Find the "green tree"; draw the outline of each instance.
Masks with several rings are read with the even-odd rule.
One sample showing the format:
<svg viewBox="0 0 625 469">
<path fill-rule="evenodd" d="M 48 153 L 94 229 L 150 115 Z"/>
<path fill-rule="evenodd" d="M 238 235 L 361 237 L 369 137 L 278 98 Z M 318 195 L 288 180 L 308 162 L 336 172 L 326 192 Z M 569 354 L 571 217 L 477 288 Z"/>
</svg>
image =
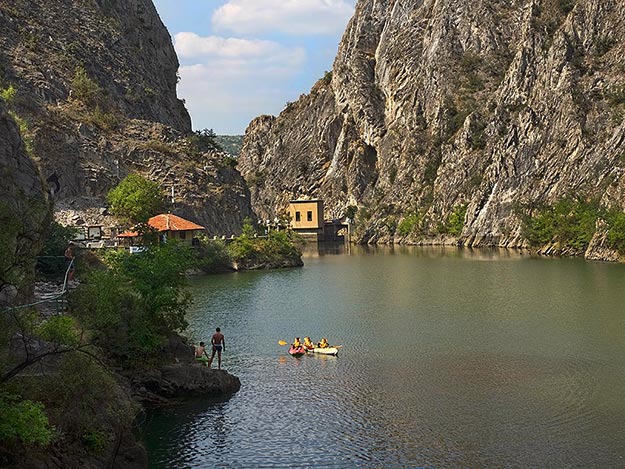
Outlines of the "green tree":
<svg viewBox="0 0 625 469">
<path fill-rule="evenodd" d="M 146 225 L 149 218 L 159 213 L 163 209 L 165 202 L 165 197 L 158 183 L 152 181 L 138 174 L 130 174 L 108 193 L 108 201 L 111 207 L 111 213 L 127 223 L 135 225 Z"/>
<path fill-rule="evenodd" d="M 85 284 L 75 294 L 75 308 L 83 324 L 91 330 L 96 344 L 104 349 L 119 362 L 128 367 L 145 366 L 167 337 L 186 328 L 185 312 L 190 302 L 190 294 L 185 290 L 186 280 L 183 272 L 193 265 L 193 257 L 190 248 L 171 242 L 152 246 L 144 252 L 133 254 L 121 251 L 111 255 L 105 260 L 109 268 L 91 272 Z"/>
<path fill-rule="evenodd" d="M 216 133 L 211 129 L 204 129 L 202 130 L 196 130 L 191 137 L 191 141 L 195 146 L 197 150 L 201 153 L 212 151 L 223 151 L 222 146 L 218 143 Z"/>
<path fill-rule="evenodd" d="M 65 250 L 69 242 L 76 236 L 78 229 L 74 227 L 67 227 L 62 225 L 57 222 L 53 221 L 47 231 L 46 240 L 37 260 L 37 269 L 39 273 L 50 276 L 55 275 L 61 275 L 65 272 L 66 266 L 63 256 Z"/>
</svg>

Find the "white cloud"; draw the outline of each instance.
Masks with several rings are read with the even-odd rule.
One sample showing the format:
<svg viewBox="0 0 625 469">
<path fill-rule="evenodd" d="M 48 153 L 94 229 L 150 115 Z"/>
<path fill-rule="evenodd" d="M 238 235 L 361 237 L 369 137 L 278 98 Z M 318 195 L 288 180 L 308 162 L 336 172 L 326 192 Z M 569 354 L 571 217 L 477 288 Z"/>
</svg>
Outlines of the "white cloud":
<svg viewBox="0 0 625 469">
<path fill-rule="evenodd" d="M 261 78 L 253 73 L 249 75 L 232 75 L 230 71 L 222 71 L 219 66 L 211 65 L 188 65 L 180 68 L 181 80 L 178 87 L 178 93 L 180 97 L 185 99 L 187 108 L 192 116 L 195 129 L 212 128 L 218 134 L 243 134 L 244 126 L 257 116 L 264 114 L 278 114 L 287 102 L 299 93 L 291 89 L 287 81 L 279 79 L 270 80 L 267 76 Z"/>
<path fill-rule="evenodd" d="M 333 34 L 341 33 L 344 29 L 354 10 L 354 0 L 231 0 L 216 10 L 212 17 L 213 27 L 218 30 L 228 30 L 239 34 L 280 33 L 295 35 Z"/>
<path fill-rule="evenodd" d="M 183 64 L 179 70 L 181 78 L 178 89 L 179 96 L 185 99 L 187 107 L 193 118 L 195 128 L 210 127 L 218 133 L 229 134 L 242 133 L 241 122 L 248 122 L 260 114 L 278 113 L 287 101 L 291 100 L 301 92 L 293 89 L 292 83 L 294 77 L 301 73 L 306 60 L 306 51 L 300 47 L 289 48 L 271 41 L 252 40 L 225 38 L 214 36 L 202 37 L 194 33 L 184 32 L 175 35 L 175 48 Z"/>
<path fill-rule="evenodd" d="M 266 40 L 230 38 L 211 36 L 204 37 L 192 32 L 182 32 L 175 35 L 175 48 L 180 58 L 217 57 L 232 60 L 252 60 L 256 58 L 267 58 L 267 60 L 284 60 L 295 65 L 301 62 L 305 55 L 304 49 L 300 47 L 296 48 L 287 48 L 276 42 Z"/>
</svg>

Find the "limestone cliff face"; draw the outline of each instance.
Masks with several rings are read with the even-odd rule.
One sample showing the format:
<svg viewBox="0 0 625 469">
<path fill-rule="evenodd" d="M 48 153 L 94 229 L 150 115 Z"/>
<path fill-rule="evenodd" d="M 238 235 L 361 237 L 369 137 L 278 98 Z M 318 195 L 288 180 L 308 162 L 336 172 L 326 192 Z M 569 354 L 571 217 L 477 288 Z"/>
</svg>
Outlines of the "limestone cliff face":
<svg viewBox="0 0 625 469">
<path fill-rule="evenodd" d="M 625 207 L 624 149 L 625 75 L 621 57 L 625 56 L 625 11 L 617 2 L 593 0 L 515 0 L 507 2 L 488 0 L 360 0 L 344 35 L 329 79 L 321 80 L 308 95 L 287 107 L 277 118 L 260 117 L 248 126 L 239 165 L 251 189 L 254 207 L 262 218 L 274 218 L 290 197 L 311 196 L 325 199 L 326 218 L 342 217 L 349 205 L 359 206 L 357 235 L 361 242 L 422 242 L 426 239 L 470 245 L 524 246 L 518 208 L 554 202 L 570 194 L 599 198 L 605 207 Z M 467 207 L 461 235 L 451 238 L 438 237 L 452 212 Z M 420 230 L 397 230 L 398 224 L 411 215 L 419 219 Z M 591 243 L 592 251 L 602 250 L 599 237 Z"/>
<path fill-rule="evenodd" d="M 130 172 L 139 172 L 162 183 L 163 189 L 169 194 L 174 187 L 174 211 L 206 226 L 215 234 L 227 234 L 240 230 L 243 217 L 252 215 L 243 180 L 220 155 L 203 154 L 192 146 L 190 118 L 182 102 L 176 95 L 178 61 L 169 35 L 150 0 L 85 0 L 78 3 L 64 0 L 0 0 L 0 88 L 16 90 L 7 105 L 23 120 L 22 131 L 54 195 L 56 217 L 65 222 L 103 223 L 111 225 L 115 222 L 106 216 L 105 194 Z"/>
<path fill-rule="evenodd" d="M 34 276 L 35 256 L 40 249 L 43 242 L 43 235 L 51 218 L 51 213 L 46 192 L 37 168 L 26 153 L 17 125 L 0 101 L 0 176 L 3 182 L 0 187 L 0 307 L 15 304 L 19 304 L 28 298 L 31 292 Z"/>
</svg>

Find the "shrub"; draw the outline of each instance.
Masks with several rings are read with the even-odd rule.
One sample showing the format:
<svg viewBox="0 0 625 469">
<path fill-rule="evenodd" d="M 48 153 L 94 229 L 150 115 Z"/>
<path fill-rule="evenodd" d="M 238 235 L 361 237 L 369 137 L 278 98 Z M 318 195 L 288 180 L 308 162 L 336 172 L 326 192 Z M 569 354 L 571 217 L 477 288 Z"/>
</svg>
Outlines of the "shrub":
<svg viewBox="0 0 625 469">
<path fill-rule="evenodd" d="M 353 220 L 356 215 L 358 211 L 358 207 L 353 205 L 349 205 L 351 206 L 348 206 L 345 213 L 345 217 L 350 219 Z"/>
<path fill-rule="evenodd" d="M 0 97 L 6 102 L 4 103 L 10 104 L 13 100 L 15 98 L 16 92 L 15 88 L 11 85 L 9 85 L 6 89 L 0 90 Z"/>
<path fill-rule="evenodd" d="M 398 224 L 397 231 L 398 234 L 403 237 L 407 236 L 415 231 L 415 229 L 419 226 L 421 219 L 420 215 L 418 213 L 414 213 L 407 216 Z"/>
<path fill-rule="evenodd" d="M 190 144 L 195 148 L 196 152 L 201 153 L 212 151 L 219 152 L 223 151 L 223 149 L 217 140 L 217 136 L 213 130 L 205 128 L 206 129 L 194 131 L 192 135 L 187 138 Z"/>
<path fill-rule="evenodd" d="M 22 443 L 26 445 L 48 445 L 51 441 L 54 434 L 54 430 L 50 425 L 42 403 L 29 400 L 24 400 L 19 396 L 0 391 L 0 414 L 2 417 L 0 420 L 0 441 L 6 443 Z"/>
<path fill-rule="evenodd" d="M 96 105 L 95 108 L 89 117 L 90 120 L 94 125 L 103 130 L 111 130 L 115 128 L 119 125 L 119 119 L 115 114 L 108 112 L 103 111 L 99 105 Z"/>
<path fill-rule="evenodd" d="M 533 214 L 522 216 L 522 231 L 523 235 L 531 246 L 543 246 L 554 242 L 565 248 L 571 248 L 578 252 L 583 252 L 587 247 L 595 231 L 596 221 L 600 214 L 599 206 L 596 201 L 587 201 L 580 198 L 573 198 L 567 197 L 550 206 L 542 206 L 535 209 Z"/>
<path fill-rule="evenodd" d="M 76 99 L 89 106 L 95 106 L 98 102 L 100 96 L 102 92 L 102 90 L 88 75 L 84 67 L 81 66 L 76 68 L 74 76 L 71 83 L 72 98 Z"/>
<path fill-rule="evenodd" d="M 607 235 L 607 239 L 609 246 L 615 249 L 621 254 L 625 254 L 625 214 L 620 210 L 611 210 L 606 213 L 605 218 L 608 225 Z"/>
<path fill-rule="evenodd" d="M 461 233 L 464 226 L 464 221 L 467 208 L 467 204 L 455 206 L 451 214 L 447 218 L 445 222 L 442 227 L 438 227 L 440 232 L 449 234 L 453 236 L 459 236 Z"/>
<path fill-rule="evenodd" d="M 273 231 L 269 232 L 266 238 L 254 237 L 255 232 L 248 219 L 244 224 L 242 235 L 238 237 L 226 247 L 232 261 L 236 262 L 271 263 L 279 262 L 283 260 L 301 256 L 301 238 L 294 232 L 289 230 L 285 231 Z"/>
<path fill-rule="evenodd" d="M 220 240 L 211 240 L 203 235 L 199 237 L 199 245 L 196 250 L 196 255 L 194 264 L 196 267 L 208 272 L 214 272 L 225 269 L 229 264 L 230 259 L 228 253 L 228 251 L 224 242 Z"/>
<path fill-rule="evenodd" d="M 82 437 L 82 441 L 85 447 L 97 453 L 102 453 L 106 446 L 108 440 L 108 436 L 104 431 L 95 429 L 89 429 L 85 431 Z"/>
</svg>

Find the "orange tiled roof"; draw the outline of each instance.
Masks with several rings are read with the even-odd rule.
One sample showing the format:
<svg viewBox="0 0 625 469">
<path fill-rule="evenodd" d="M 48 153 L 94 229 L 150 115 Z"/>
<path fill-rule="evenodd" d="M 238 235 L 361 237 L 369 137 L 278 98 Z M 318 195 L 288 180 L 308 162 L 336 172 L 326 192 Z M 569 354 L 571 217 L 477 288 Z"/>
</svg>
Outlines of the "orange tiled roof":
<svg viewBox="0 0 625 469">
<path fill-rule="evenodd" d="M 117 237 L 122 238 L 130 238 L 139 236 L 140 235 L 136 232 L 125 232 L 118 234 Z"/>
<path fill-rule="evenodd" d="M 149 219 L 148 224 L 159 232 L 166 231 L 177 231 L 200 230 L 206 229 L 202 226 L 172 214 L 160 214 Z"/>
<path fill-rule="evenodd" d="M 160 232 L 167 231 L 178 231 L 201 230 L 206 229 L 202 226 L 172 214 L 160 214 L 149 219 L 148 224 L 153 228 Z M 129 231 L 120 234 L 116 237 L 123 238 L 130 238 L 139 236 L 138 232 Z"/>
</svg>

